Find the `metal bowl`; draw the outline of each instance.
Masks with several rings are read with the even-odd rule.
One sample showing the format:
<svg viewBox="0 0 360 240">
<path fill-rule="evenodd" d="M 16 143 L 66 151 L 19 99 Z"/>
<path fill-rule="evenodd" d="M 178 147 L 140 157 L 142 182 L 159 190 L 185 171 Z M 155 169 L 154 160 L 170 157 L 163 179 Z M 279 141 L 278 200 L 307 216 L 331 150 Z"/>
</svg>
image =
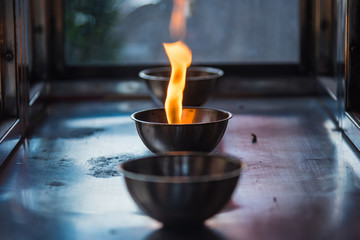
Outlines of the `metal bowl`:
<svg viewBox="0 0 360 240">
<path fill-rule="evenodd" d="M 211 95 L 216 84 L 218 78 L 223 76 L 223 71 L 219 69 L 208 67 L 191 67 L 187 70 L 186 79 L 186 83 L 183 95 L 183 106 L 200 106 L 204 104 L 208 99 Z M 170 67 L 165 67 L 161 68 L 155 68 L 142 70 L 139 74 L 140 77 L 145 80 L 147 86 L 150 91 L 151 96 L 154 101 L 160 106 L 164 106 L 165 98 L 166 100 L 167 89 L 170 77 L 171 69 Z"/>
<path fill-rule="evenodd" d="M 168 227 L 186 227 L 202 225 L 204 221 L 219 212 L 226 204 L 230 199 L 244 166 L 239 160 L 228 156 L 218 155 L 209 155 L 202 153 L 181 152 L 165 155 L 160 155 L 131 160 L 122 164 L 120 168 L 124 175 L 127 187 L 130 194 L 138 206 L 149 216 L 161 222 Z"/>
<path fill-rule="evenodd" d="M 138 133 L 143 142 L 152 152 L 156 153 L 176 151 L 193 151 L 210 152 L 215 148 L 222 138 L 226 129 L 228 121 L 232 116 L 231 112 L 207 108 L 193 108 L 183 108 L 183 117 L 193 115 L 193 123 L 183 124 L 169 124 L 168 125 L 164 108 L 151 109 L 137 112 L 132 114 L 131 117 L 135 122 Z"/>
</svg>

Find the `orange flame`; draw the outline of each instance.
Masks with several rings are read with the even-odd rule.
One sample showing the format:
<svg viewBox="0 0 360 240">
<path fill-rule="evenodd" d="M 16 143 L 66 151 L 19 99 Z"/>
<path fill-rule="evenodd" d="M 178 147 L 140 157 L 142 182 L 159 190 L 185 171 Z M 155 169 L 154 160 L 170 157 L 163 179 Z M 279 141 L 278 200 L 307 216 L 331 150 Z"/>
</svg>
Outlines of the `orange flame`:
<svg viewBox="0 0 360 240">
<path fill-rule="evenodd" d="M 186 33 L 186 15 L 188 4 L 188 0 L 173 0 L 173 9 L 172 13 L 169 27 L 170 33 L 171 36 L 176 39 L 181 39 L 185 37 Z"/>
<path fill-rule="evenodd" d="M 190 49 L 181 41 L 178 41 L 173 43 L 163 43 L 165 50 L 170 62 L 171 68 L 171 74 L 169 83 L 167 91 L 167 95 L 165 103 L 165 108 L 167 119 L 170 124 L 178 123 L 182 123 L 181 119 L 182 113 L 182 108 L 183 92 L 185 87 L 186 73 L 186 69 L 190 66 L 192 59 L 192 54 Z"/>
</svg>

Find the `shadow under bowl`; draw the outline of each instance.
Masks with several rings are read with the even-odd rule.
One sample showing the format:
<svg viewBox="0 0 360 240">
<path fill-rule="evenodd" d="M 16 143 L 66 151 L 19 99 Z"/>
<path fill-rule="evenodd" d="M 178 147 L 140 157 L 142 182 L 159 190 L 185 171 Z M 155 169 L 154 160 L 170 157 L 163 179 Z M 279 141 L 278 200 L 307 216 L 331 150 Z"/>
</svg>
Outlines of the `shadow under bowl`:
<svg viewBox="0 0 360 240">
<path fill-rule="evenodd" d="M 223 76 L 223 71 L 220 69 L 208 67 L 191 67 L 187 69 L 186 78 L 186 83 L 183 95 L 183 106 L 201 106 L 208 100 L 212 93 L 217 81 L 217 79 Z M 171 71 L 171 67 L 164 67 L 162 68 L 156 68 L 146 69 L 139 72 L 139 77 L 145 80 L 145 82 L 150 92 L 152 98 L 156 104 L 163 107 L 166 99 L 167 89 L 170 77 Z"/>
<path fill-rule="evenodd" d="M 131 118 L 135 121 L 137 130 L 140 137 L 149 150 L 155 153 L 160 153 L 176 151 L 186 151 L 209 152 L 215 148 L 222 138 L 227 127 L 228 121 L 233 115 L 229 112 L 215 109 L 195 107 L 189 108 L 184 107 L 182 113 L 182 120 L 192 118 L 192 123 L 176 124 L 171 124 L 167 123 L 166 114 L 164 108 L 151 109 L 137 112 L 132 114 Z"/>
<path fill-rule="evenodd" d="M 121 164 L 120 168 L 124 175 L 127 188 L 135 203 L 149 216 L 163 223 L 165 227 L 177 228 L 201 226 L 205 220 L 211 217 L 220 211 L 229 201 L 238 181 L 240 175 L 244 168 L 244 164 L 239 160 L 228 156 L 189 152 L 182 152 L 141 158 L 129 161 Z"/>
</svg>

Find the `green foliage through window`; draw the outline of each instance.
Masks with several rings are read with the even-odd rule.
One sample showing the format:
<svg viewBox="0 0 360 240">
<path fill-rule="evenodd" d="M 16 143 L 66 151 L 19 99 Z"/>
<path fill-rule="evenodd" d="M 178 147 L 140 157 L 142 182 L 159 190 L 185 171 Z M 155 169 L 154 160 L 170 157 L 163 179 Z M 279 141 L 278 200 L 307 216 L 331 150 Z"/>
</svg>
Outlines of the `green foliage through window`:
<svg viewBox="0 0 360 240">
<path fill-rule="evenodd" d="M 119 19 L 119 13 L 116 9 L 116 0 L 65 0 L 65 28 L 66 50 L 66 60 L 68 63 L 85 64 L 110 64 L 115 62 L 118 58 L 115 49 L 120 48 L 120 43 L 119 38 L 117 39 L 110 37 L 113 27 Z"/>
</svg>

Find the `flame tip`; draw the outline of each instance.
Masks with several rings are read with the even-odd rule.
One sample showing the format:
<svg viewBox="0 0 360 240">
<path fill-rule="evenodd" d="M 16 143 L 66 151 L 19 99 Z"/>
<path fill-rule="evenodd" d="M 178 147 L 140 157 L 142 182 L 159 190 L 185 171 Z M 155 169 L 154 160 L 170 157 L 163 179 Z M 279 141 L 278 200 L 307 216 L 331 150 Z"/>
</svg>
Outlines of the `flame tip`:
<svg viewBox="0 0 360 240">
<path fill-rule="evenodd" d="M 165 109 L 168 123 L 181 123 L 182 109 L 183 92 L 185 87 L 186 69 L 191 65 L 192 58 L 192 54 L 190 48 L 184 43 L 180 40 L 170 43 L 163 43 L 164 48 L 167 55 L 169 59 L 171 67 L 171 74 L 169 83 L 167 91 L 167 95 L 165 103 Z M 177 39 L 184 39 L 186 32 L 186 15 L 188 4 L 188 0 L 173 0 L 173 11 L 171 17 L 170 24 L 169 28 L 171 37 L 175 37 Z"/>
</svg>

